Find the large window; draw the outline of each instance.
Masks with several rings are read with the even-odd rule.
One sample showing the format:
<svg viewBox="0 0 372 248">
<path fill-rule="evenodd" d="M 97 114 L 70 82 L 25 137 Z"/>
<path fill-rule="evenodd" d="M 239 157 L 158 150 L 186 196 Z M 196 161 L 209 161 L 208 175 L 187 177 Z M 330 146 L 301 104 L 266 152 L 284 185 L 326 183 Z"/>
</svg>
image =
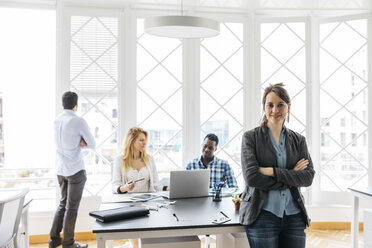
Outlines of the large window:
<svg viewBox="0 0 372 248">
<path fill-rule="evenodd" d="M 150 132 L 149 153 L 153 155 L 161 178 L 169 177 L 168 171 L 183 168 L 185 160 L 200 155 L 200 144 L 207 133 L 216 133 L 221 140 L 216 155 L 230 163 L 237 177 L 239 186 L 243 186 L 240 161 L 241 138 L 248 121 L 250 126 L 262 110 L 259 95 L 268 84 L 283 82 L 288 90 L 292 100 L 289 128 L 306 136 L 317 174 L 315 192 L 344 192 L 350 185 L 368 185 L 368 145 L 367 30 L 367 19 L 319 23 L 310 18 L 283 18 L 255 17 L 252 26 L 247 22 L 221 22 L 221 33 L 218 37 L 202 39 L 194 43 L 177 39 L 162 38 L 146 34 L 143 29 L 143 19 L 139 18 L 89 17 L 76 16 L 71 19 L 72 23 L 77 22 L 78 26 L 71 29 L 71 50 L 81 57 L 71 56 L 71 88 L 77 90 L 82 96 L 81 114 L 92 123 L 92 131 L 104 146 L 87 156 L 87 163 L 96 164 L 96 172 L 107 176 L 103 184 L 96 185 L 98 192 L 109 180 L 108 171 L 102 172 L 102 168 L 107 168 L 111 161 L 119 146 L 115 141 L 124 138 L 125 132 L 118 138 L 117 127 L 123 124 L 127 128 L 137 124 Z M 133 75 L 118 80 L 117 75 L 119 70 L 117 66 L 118 54 L 128 54 L 126 61 L 137 62 L 129 65 L 125 64 L 127 73 L 134 69 Z M 123 89 L 133 91 L 129 97 L 130 113 L 124 113 L 123 106 L 117 106 Z M 257 36 L 248 42 L 244 30 L 255 29 Z M 122 47 L 124 52 L 118 52 L 117 42 L 121 39 L 132 45 Z M 199 127 L 189 123 L 189 118 L 200 123 Z M 254 68 L 248 68 L 247 61 L 253 62 Z M 194 112 L 184 106 L 200 108 Z M 314 37 L 319 39 L 319 44 L 312 44 Z M 331 202 L 333 198 L 316 198 L 324 200 Z M 127 31 L 128 27 L 134 28 L 137 32 Z M 200 60 L 200 64 L 185 64 Z M 187 136 L 200 137 L 198 141 Z M 201 75 L 188 75 L 199 71 Z M 311 60 L 319 58 L 319 64 Z M 254 97 L 258 101 L 253 101 L 247 97 Z M 200 95 L 195 97 L 197 87 Z M 117 33 L 128 35 L 119 37 Z M 117 20 L 124 20 L 124 25 Z M 247 90 L 255 90 L 255 94 Z"/>
<path fill-rule="evenodd" d="M 262 92 L 268 85 L 282 82 L 286 85 L 285 87 L 288 91 L 291 98 L 290 121 L 287 125 L 289 128 L 306 136 L 306 49 L 305 45 L 306 41 L 306 27 L 304 22 L 274 22 L 272 23 L 262 23 L 260 26 L 260 55 L 261 82 Z"/>
<path fill-rule="evenodd" d="M 57 13 L 63 15 L 57 19 L 55 10 L 15 9 L 0 8 L 0 187 L 15 188 L 31 186 L 31 198 L 49 200 L 55 197 L 55 156 L 53 134 L 53 120 L 60 109 L 60 97 L 65 90 L 73 90 L 79 94 L 78 114 L 86 119 L 97 142 L 97 148 L 84 153 L 88 179 L 84 196 L 110 193 L 111 169 L 114 158 L 121 153 L 121 143 L 128 128 L 138 125 L 150 132 L 148 152 L 154 157 L 161 178 L 169 177 L 169 171 L 184 168 L 186 160 L 200 155 L 200 144 L 207 133 L 217 133 L 220 142 L 216 155 L 230 163 L 237 177 L 239 186 L 243 186 L 240 161 L 241 138 L 244 131 L 257 125 L 262 109 L 260 101 L 263 89 L 269 84 L 284 82 L 292 100 L 289 128 L 306 136 L 316 170 L 315 193 L 321 195 L 319 202 L 330 202 L 334 199 L 327 196 L 344 196 L 348 186 L 366 186 L 371 182 L 369 136 L 370 103 L 369 96 L 368 32 L 370 20 L 364 16 L 322 18 L 313 16 L 301 17 L 280 17 L 275 10 L 248 15 L 218 13 L 222 30 L 218 37 L 195 40 L 183 40 L 157 37 L 146 34 L 143 29 L 143 16 L 165 14 L 159 10 L 143 10 L 140 4 L 135 8 L 111 5 L 106 8 L 75 8 L 72 2 L 66 7 L 63 3 Z M 55 71 L 56 47 L 58 43 L 58 77 Z M 198 4 L 206 8 L 218 0 Z M 260 4 L 255 7 L 268 8 L 271 4 Z M 58 35 L 61 40 L 56 41 L 56 18 Z M 195 11 L 196 15 L 208 14 Z"/>
<path fill-rule="evenodd" d="M 368 146 L 365 140 L 368 134 L 368 123 L 367 114 L 368 106 L 365 100 L 368 94 L 368 85 L 367 36 L 367 19 L 352 19 L 345 21 L 336 21 L 321 23 L 320 28 L 320 104 L 320 120 L 320 131 L 322 139 L 320 150 L 321 154 L 320 181 L 320 191 L 344 192 L 350 186 L 368 186 L 368 172 L 370 168 L 368 162 Z"/>
<path fill-rule="evenodd" d="M 0 95 L 0 188 L 8 188 L 15 189 L 25 187 L 31 187 L 30 197 L 35 200 L 31 207 L 40 210 L 45 207 L 54 205 L 54 201 L 50 201 L 55 195 L 55 167 L 53 131 L 53 122 L 55 115 L 55 54 L 56 16 L 54 11 L 46 10 L 14 9 L 0 8 Z"/>
<path fill-rule="evenodd" d="M 201 143 L 207 133 L 213 133 L 217 135 L 219 139 L 219 143 L 217 151 L 215 155 L 222 159 L 227 160 L 234 171 L 240 187 L 244 186 L 241 170 L 240 156 L 241 150 L 241 140 L 243 128 L 243 24 L 239 23 L 221 23 L 221 32 L 217 37 L 205 39 L 201 41 L 200 56 L 200 72 L 201 76 L 200 89 L 200 109 L 201 135 L 200 133 Z"/>
<path fill-rule="evenodd" d="M 169 177 L 169 170 L 182 169 L 182 129 L 183 127 L 182 116 L 182 45 L 181 40 L 152 36 L 143 32 L 143 19 L 139 19 L 137 23 L 137 125 L 143 128 L 149 132 L 149 144 L 148 152 L 154 157 L 158 170 L 160 178 Z"/>
<path fill-rule="evenodd" d="M 306 137 L 307 114 L 306 109 L 306 88 L 307 82 L 306 78 L 307 73 L 306 68 L 306 23 L 303 21 L 295 21 L 277 22 L 268 20 L 264 21 L 260 24 L 260 56 L 261 98 L 265 89 L 268 85 L 283 82 L 291 98 L 291 106 L 289 116 L 289 124 L 286 119 L 285 125 L 292 130 L 297 132 Z M 306 192 L 306 188 L 302 188 L 302 191 Z M 260 107 L 262 108 L 262 102 Z"/>
<path fill-rule="evenodd" d="M 111 188 L 111 167 L 115 157 L 118 155 L 118 139 L 117 135 L 118 123 L 118 47 L 119 33 L 118 28 L 119 22 L 117 17 L 88 16 L 80 15 L 82 16 L 73 15 L 71 18 L 70 41 L 70 67 L 69 88 L 79 94 L 79 100 L 78 115 L 84 118 L 88 123 L 97 145 L 95 150 L 87 150 L 85 154 L 85 165 L 88 176 L 88 180 L 85 189 L 85 195 L 97 195 L 103 193 L 109 193 Z"/>
</svg>

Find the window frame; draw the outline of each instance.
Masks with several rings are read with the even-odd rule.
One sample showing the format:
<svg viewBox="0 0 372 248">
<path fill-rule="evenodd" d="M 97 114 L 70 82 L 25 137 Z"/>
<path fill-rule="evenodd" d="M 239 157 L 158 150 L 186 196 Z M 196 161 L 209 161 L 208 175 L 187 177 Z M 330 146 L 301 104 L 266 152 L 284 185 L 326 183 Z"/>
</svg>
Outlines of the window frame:
<svg viewBox="0 0 372 248">
<path fill-rule="evenodd" d="M 362 19 L 367 19 L 367 40 L 368 58 L 367 62 L 368 72 L 368 77 L 367 81 L 368 85 L 368 94 L 372 94 L 371 80 L 372 64 L 371 54 L 372 56 L 372 42 L 371 37 L 372 31 L 371 14 L 355 14 L 351 15 L 346 15 L 334 17 L 315 17 L 313 18 L 315 26 L 314 29 L 314 42 L 316 42 L 316 46 L 312 44 L 315 54 L 315 59 L 311 62 L 316 66 L 314 74 L 316 80 L 312 84 L 313 105 L 315 102 L 319 105 L 320 99 L 320 78 L 319 73 L 320 69 L 319 67 L 320 61 L 319 56 L 320 52 L 319 39 L 320 25 L 324 23 L 341 22 Z M 318 148 L 312 151 L 315 155 L 314 164 L 317 163 L 316 172 L 312 188 L 312 203 L 326 205 L 335 204 L 350 205 L 350 194 L 347 192 L 329 192 L 321 191 L 320 186 L 320 142 L 316 142 L 316 138 L 312 135 L 313 140 L 312 141 L 313 146 Z M 372 149 L 368 148 L 368 186 L 372 186 Z M 368 121 L 368 143 L 371 148 L 372 134 L 372 116 L 369 114 Z M 312 110 L 314 119 L 320 119 L 320 106 L 315 106 L 317 107 Z M 313 122 L 313 132 L 320 134 L 320 120 L 316 123 Z M 367 107 L 370 111 L 372 108 L 372 101 L 369 96 Z"/>
<path fill-rule="evenodd" d="M 337 9 L 328 13 L 302 10 L 296 14 L 290 10 L 256 10 L 252 8 L 248 13 L 232 14 L 189 11 L 189 13 L 227 21 L 239 19 L 243 21 L 243 41 L 244 64 L 243 79 L 244 84 L 243 95 L 244 108 L 243 117 L 243 123 L 245 131 L 255 127 L 261 114 L 260 98 L 259 73 L 259 28 L 260 21 L 285 21 L 295 17 L 283 17 L 288 16 L 301 15 L 300 19 L 306 19 L 306 38 L 307 98 L 307 107 L 306 111 L 307 119 L 307 141 L 312 157 L 316 173 L 312 187 L 306 193 L 310 203 L 329 204 L 336 203 L 349 205 L 350 200 L 348 192 L 320 192 L 320 175 L 319 171 L 320 155 L 320 139 L 319 68 L 319 27 L 320 23 L 335 21 L 367 18 L 368 26 L 368 95 L 372 96 L 371 78 L 372 70 L 372 31 L 371 10 L 359 9 L 346 11 Z M 69 89 L 68 83 L 69 53 L 68 29 L 66 23 L 66 16 L 69 11 L 76 13 L 100 13 L 114 11 L 119 15 L 119 75 L 118 116 L 119 120 L 118 141 L 118 149 L 120 149 L 123 137 L 128 129 L 136 124 L 136 63 L 132 63 L 136 60 L 136 18 L 159 14 L 170 14 L 179 12 L 173 7 L 168 11 L 154 10 L 144 10 L 137 6 L 97 3 L 95 7 L 88 7 L 80 1 L 75 3 L 70 2 L 66 4 L 57 1 L 55 6 L 53 1 L 44 2 L 36 1 L 17 1 L 16 4 L 6 3 L 0 3 L 0 6 L 30 8 L 47 8 L 56 10 L 57 26 L 57 63 L 56 96 L 60 96 L 65 91 Z M 199 63 L 198 56 L 189 56 L 183 55 L 183 82 L 194 82 L 183 86 L 183 165 L 200 152 L 200 138 L 199 115 L 193 115 L 198 108 L 192 108 L 188 104 L 191 98 L 198 106 L 201 100 L 194 96 L 199 95 Z M 368 152 L 368 186 L 372 185 L 372 124 L 372 115 L 368 115 L 368 134 L 367 138 Z M 185 40 L 183 44 L 183 54 L 190 54 L 195 51 L 200 56 L 200 48 L 197 41 Z M 60 98 L 56 97 L 56 113 L 60 113 Z M 372 110 L 372 98 L 368 97 L 368 109 Z M 108 8 L 103 10 L 102 5 Z M 55 191 L 59 191 L 57 186 Z"/>
<path fill-rule="evenodd" d="M 107 8 L 103 9 L 95 7 L 88 7 L 84 8 L 64 6 L 57 6 L 57 39 L 61 39 L 57 43 L 57 78 L 56 97 L 55 101 L 56 107 L 56 116 L 63 110 L 61 104 L 61 97 L 65 91 L 69 91 L 71 83 L 70 80 L 70 74 L 71 30 L 71 17 L 74 16 L 107 17 L 113 17 L 118 19 L 118 82 L 117 93 L 118 107 L 117 105 L 118 127 L 122 127 L 122 125 L 124 116 L 120 113 L 123 113 L 122 107 L 127 106 L 120 101 L 120 99 L 124 99 L 123 94 L 125 92 L 123 80 L 123 72 L 119 69 L 127 67 L 122 65 L 123 63 L 122 54 L 124 46 L 124 39 L 121 37 L 125 36 L 122 31 L 126 29 L 121 27 L 125 22 L 123 23 L 122 18 L 123 18 L 121 9 L 111 8 Z M 91 196 L 98 196 L 101 191 L 106 187 L 111 184 L 111 180 L 100 184 L 102 185 L 96 193 L 89 190 L 89 186 L 88 183 L 83 191 L 86 192 Z M 117 150 L 119 150 L 122 142 L 121 133 L 121 129 L 118 128 L 117 134 Z M 57 195 L 60 195 L 58 184 L 56 184 Z M 90 125 L 90 130 L 94 135 L 94 131 Z M 110 171 L 112 171 L 112 162 L 110 165 Z"/>
<path fill-rule="evenodd" d="M 255 127 L 261 115 L 260 96 L 260 85 L 256 82 L 260 82 L 260 42 L 259 37 L 260 31 L 259 24 L 267 22 L 279 22 L 304 21 L 306 25 L 306 88 L 307 102 L 306 113 L 307 117 L 306 126 L 307 141 L 314 165 L 315 170 L 319 172 L 320 164 L 320 133 L 319 76 L 319 31 L 320 23 L 335 21 L 363 18 L 368 18 L 368 48 L 372 48 L 372 42 L 370 36 L 372 29 L 370 14 L 347 15 L 336 17 L 318 17 L 314 15 L 302 17 L 289 17 L 275 16 L 275 10 L 272 17 L 267 15 L 261 16 L 253 11 L 247 15 L 243 15 L 238 18 L 235 14 L 233 20 L 239 20 L 243 22 L 243 37 L 244 42 L 243 49 L 244 56 L 243 97 L 244 104 L 243 123 L 245 131 Z M 155 15 L 164 14 L 164 11 L 151 10 L 140 10 L 125 8 L 120 17 L 120 34 L 127 34 L 125 41 L 120 40 L 121 45 L 119 54 L 120 66 L 120 81 L 124 86 L 120 88 L 119 105 L 118 113 L 120 121 L 119 140 L 121 145 L 123 136 L 128 129 L 136 124 L 136 64 L 132 62 L 136 60 L 136 23 L 136 19 Z M 200 108 L 192 108 L 189 104 L 191 99 L 196 104 L 200 106 L 199 91 L 200 52 L 199 41 L 183 40 L 183 81 L 192 83 L 183 86 L 183 114 L 184 118 L 183 125 L 183 165 L 200 153 L 200 118 Z M 305 194 L 308 203 L 319 204 L 348 204 L 349 197 L 346 192 L 334 192 L 330 193 L 320 192 L 320 173 L 316 173 L 312 187 L 306 189 Z M 219 21 L 231 21 L 230 14 L 221 14 L 203 13 L 207 17 L 214 18 Z M 372 185 L 372 168 L 371 163 L 372 151 L 369 151 L 369 185 Z M 372 73 L 372 49 L 368 49 L 368 71 Z M 367 141 L 371 145 L 372 137 L 372 128 L 370 124 Z M 368 99 L 368 108 L 372 110 L 372 100 Z M 372 96 L 372 87 L 368 88 L 368 93 Z M 372 124 L 372 116 L 370 115 L 367 120 Z M 192 54 L 196 51 L 196 55 L 185 56 L 185 54 Z M 167 15 L 176 11 L 166 11 Z M 368 82 L 372 81 L 369 75 Z"/>
<path fill-rule="evenodd" d="M 256 75 L 255 77 L 258 90 L 256 93 L 259 97 L 256 104 L 259 103 L 258 107 L 262 114 L 261 98 L 261 55 L 261 32 L 260 25 L 267 23 L 295 23 L 297 22 L 304 23 L 305 27 L 305 60 L 305 65 L 306 73 L 305 77 L 306 103 L 306 122 L 305 131 L 307 138 L 307 143 L 311 157 L 312 156 L 315 171 L 316 169 L 316 164 L 313 158 L 312 153 L 312 141 L 309 137 L 312 132 L 311 128 L 312 112 L 308 110 L 310 110 L 311 86 L 311 70 L 310 66 L 311 60 L 311 36 L 309 30 L 311 22 L 311 18 L 309 17 L 296 16 L 284 17 L 267 17 L 269 16 L 261 17 L 256 17 L 255 30 L 256 37 L 254 51 L 256 55 L 255 57 L 256 59 L 255 64 L 257 65 L 258 69 L 255 71 Z M 307 203 L 311 203 L 312 186 L 301 189 Z M 260 116 L 263 114 L 258 115 Z"/>
</svg>

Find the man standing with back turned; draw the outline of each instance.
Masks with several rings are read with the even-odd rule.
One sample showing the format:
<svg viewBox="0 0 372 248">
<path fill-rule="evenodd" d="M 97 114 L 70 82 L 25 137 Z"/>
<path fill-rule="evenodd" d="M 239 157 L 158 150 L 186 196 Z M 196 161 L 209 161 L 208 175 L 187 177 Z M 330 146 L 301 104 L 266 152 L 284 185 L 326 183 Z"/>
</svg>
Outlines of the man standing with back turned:
<svg viewBox="0 0 372 248">
<path fill-rule="evenodd" d="M 63 112 L 57 116 L 54 122 L 54 129 L 56 145 L 57 159 L 57 177 L 61 192 L 61 196 L 60 203 L 56 211 L 50 233 L 49 248 L 54 248 L 62 244 L 62 248 L 84 248 L 89 245 L 83 244 L 75 241 L 74 234 L 76 220 L 79 206 L 82 196 L 85 183 L 87 179 L 83 158 L 81 151 L 82 147 L 95 149 L 95 142 L 93 137 L 85 120 L 75 114 L 78 106 L 78 94 L 68 91 L 62 95 Z M 59 236 L 63 228 L 63 239 Z"/>
</svg>

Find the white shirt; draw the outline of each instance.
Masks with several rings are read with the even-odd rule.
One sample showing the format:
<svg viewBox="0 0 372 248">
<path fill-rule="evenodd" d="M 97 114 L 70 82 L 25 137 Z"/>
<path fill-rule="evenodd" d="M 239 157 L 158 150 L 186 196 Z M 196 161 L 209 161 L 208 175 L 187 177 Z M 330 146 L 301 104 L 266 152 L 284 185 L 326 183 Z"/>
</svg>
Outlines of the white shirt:
<svg viewBox="0 0 372 248">
<path fill-rule="evenodd" d="M 116 157 L 115 162 L 113 169 L 112 188 L 112 192 L 115 194 L 119 193 L 117 191 L 119 187 L 124 185 L 129 181 L 128 178 L 128 172 L 124 168 L 122 157 L 124 155 L 121 155 Z M 149 161 L 149 163 L 145 166 L 148 168 L 149 176 L 149 192 L 161 191 L 162 187 L 159 183 L 159 179 L 155 164 L 155 162 L 152 156 L 150 156 Z M 135 187 L 137 187 L 137 184 L 144 181 L 141 181 L 137 182 Z"/>
<path fill-rule="evenodd" d="M 96 144 L 94 139 L 85 120 L 82 118 L 77 116 L 74 111 L 65 109 L 62 113 L 58 115 L 54 122 L 54 130 L 56 146 L 57 158 L 57 175 L 65 176 L 69 176 L 73 175 L 82 170 L 85 169 L 83 158 L 81 151 L 80 143 L 83 138 L 87 144 L 86 148 L 94 149 Z"/>
<path fill-rule="evenodd" d="M 136 182 L 135 186 L 131 192 L 149 192 L 151 191 L 150 186 L 150 174 L 149 170 L 147 166 L 143 166 L 139 171 L 135 169 L 131 168 L 128 169 L 127 176 L 127 181 L 131 181 L 132 180 L 134 181 L 139 179 L 144 178 L 144 180 Z"/>
</svg>

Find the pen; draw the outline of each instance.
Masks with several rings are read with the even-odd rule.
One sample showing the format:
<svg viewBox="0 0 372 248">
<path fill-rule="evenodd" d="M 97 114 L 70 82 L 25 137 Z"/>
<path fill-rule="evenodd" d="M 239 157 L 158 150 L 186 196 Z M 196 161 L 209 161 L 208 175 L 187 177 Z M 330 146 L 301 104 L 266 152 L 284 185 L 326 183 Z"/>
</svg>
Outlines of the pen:
<svg viewBox="0 0 372 248">
<path fill-rule="evenodd" d="M 136 182 L 144 180 L 146 178 L 143 178 L 139 179 L 133 181 Z"/>
<path fill-rule="evenodd" d="M 174 212 L 173 215 L 175 217 L 176 221 L 180 221 L 179 220 L 176 214 Z"/>
<path fill-rule="evenodd" d="M 229 218 L 224 212 L 220 211 L 220 212 L 224 217 Z"/>
</svg>

